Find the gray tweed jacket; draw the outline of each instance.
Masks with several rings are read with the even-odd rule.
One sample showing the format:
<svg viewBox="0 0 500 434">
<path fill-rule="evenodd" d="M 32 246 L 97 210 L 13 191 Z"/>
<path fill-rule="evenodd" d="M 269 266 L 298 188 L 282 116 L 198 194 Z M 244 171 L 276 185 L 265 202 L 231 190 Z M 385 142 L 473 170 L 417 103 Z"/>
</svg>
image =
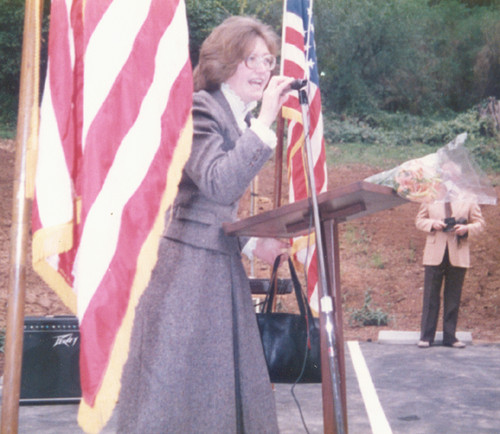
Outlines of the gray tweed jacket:
<svg viewBox="0 0 500 434">
<path fill-rule="evenodd" d="M 172 220 L 167 229 L 165 235 L 170 238 L 200 247 L 228 252 L 234 248 L 235 239 L 224 236 L 221 223 L 235 220 L 240 199 L 253 178 L 272 154 L 272 150 L 258 138 L 252 130 L 248 129 L 242 134 L 238 127 L 231 110 L 221 91 L 212 94 L 202 91 L 195 94 L 193 104 L 193 115 L 197 120 L 194 133 L 191 155 L 185 167 L 179 187 L 179 191 L 172 210 Z"/>
</svg>

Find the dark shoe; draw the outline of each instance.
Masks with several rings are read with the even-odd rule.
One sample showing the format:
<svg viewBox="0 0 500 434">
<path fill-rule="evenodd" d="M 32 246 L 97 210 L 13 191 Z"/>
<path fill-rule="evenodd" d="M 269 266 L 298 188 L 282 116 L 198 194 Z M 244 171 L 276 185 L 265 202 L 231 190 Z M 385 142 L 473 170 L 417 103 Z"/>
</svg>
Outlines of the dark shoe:
<svg viewBox="0 0 500 434">
<path fill-rule="evenodd" d="M 430 343 L 427 341 L 420 340 L 417 345 L 420 348 L 428 348 L 430 347 Z"/>
</svg>

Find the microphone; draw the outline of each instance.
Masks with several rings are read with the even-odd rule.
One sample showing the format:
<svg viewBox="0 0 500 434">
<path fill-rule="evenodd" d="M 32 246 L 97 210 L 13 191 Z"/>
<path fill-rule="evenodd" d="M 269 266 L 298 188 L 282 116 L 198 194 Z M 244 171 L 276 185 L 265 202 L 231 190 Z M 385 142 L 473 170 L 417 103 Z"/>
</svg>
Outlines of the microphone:
<svg viewBox="0 0 500 434">
<path fill-rule="evenodd" d="M 290 85 L 290 89 L 295 90 L 299 90 L 306 86 L 307 84 L 307 79 L 295 79 Z"/>
</svg>

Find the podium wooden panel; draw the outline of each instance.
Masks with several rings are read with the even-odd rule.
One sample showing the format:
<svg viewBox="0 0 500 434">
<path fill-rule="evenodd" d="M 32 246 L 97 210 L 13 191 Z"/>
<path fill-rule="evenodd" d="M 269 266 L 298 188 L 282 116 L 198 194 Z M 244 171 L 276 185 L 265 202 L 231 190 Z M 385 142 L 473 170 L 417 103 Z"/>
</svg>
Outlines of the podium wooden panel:
<svg viewBox="0 0 500 434">
<path fill-rule="evenodd" d="M 344 432 L 348 432 L 346 397 L 345 366 L 340 280 L 338 224 L 401 205 L 409 202 L 396 194 L 392 188 L 361 181 L 322 193 L 317 196 L 321 225 L 322 243 L 326 266 L 326 294 L 333 298 L 334 309 L 333 314 L 335 342 L 335 359 L 339 366 L 341 399 Z M 223 224 L 223 229 L 228 235 L 285 238 L 292 238 L 315 230 L 309 198 L 235 222 Z M 328 364 L 324 315 L 321 315 L 322 387 L 324 433 L 337 433 L 337 428 L 333 396 L 333 380 Z"/>
</svg>

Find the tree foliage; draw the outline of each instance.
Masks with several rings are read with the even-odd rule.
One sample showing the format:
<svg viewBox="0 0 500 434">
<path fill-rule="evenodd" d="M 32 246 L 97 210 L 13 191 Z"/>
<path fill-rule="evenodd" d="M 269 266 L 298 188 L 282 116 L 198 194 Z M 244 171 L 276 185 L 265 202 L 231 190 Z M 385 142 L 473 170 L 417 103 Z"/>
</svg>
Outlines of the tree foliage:
<svg viewBox="0 0 500 434">
<path fill-rule="evenodd" d="M 323 101 L 326 110 L 363 115 L 381 110 L 385 111 L 427 115 L 438 112 L 464 111 L 490 96 L 500 98 L 500 0 L 430 0 L 426 1 L 404 0 L 316 0 L 314 4 L 315 16 L 315 32 Z M 283 0 L 186 0 L 192 64 L 196 66 L 200 45 L 210 31 L 227 16 L 244 14 L 256 16 L 272 26 L 281 34 Z M 24 5 L 24 0 L 1 0 L 0 8 L 0 122 L 13 122 L 17 113 Z M 46 38 L 50 2 L 45 2 L 44 42 Z"/>
<path fill-rule="evenodd" d="M 500 82 L 498 42 L 500 38 L 500 7 L 494 2 L 488 7 L 470 6 L 457 0 L 444 0 L 430 4 L 408 0 L 317 0 L 315 4 L 316 10 L 316 41 L 322 80 L 322 90 L 327 106 L 338 112 L 346 111 L 364 113 L 379 109 L 391 111 L 403 111 L 418 114 L 447 110 L 460 111 L 468 108 L 489 96 L 500 96 L 498 86 Z"/>
<path fill-rule="evenodd" d="M 19 90 L 23 34 L 25 0 L 0 0 L 0 59 L 3 59 L 0 63 L 0 122 L 9 125 L 14 124 L 17 114 L 17 110 Z M 41 60 L 41 77 L 43 82 L 46 61 L 46 55 L 48 28 L 48 19 L 50 6 L 50 2 L 45 2 L 44 5 L 42 35 Z"/>
<path fill-rule="evenodd" d="M 202 43 L 214 27 L 221 23 L 226 18 L 233 15 L 249 15 L 258 17 L 263 21 L 277 29 L 281 27 L 282 0 L 186 0 L 187 15 L 190 38 L 190 53 L 192 64 L 196 65 L 198 61 L 199 51 Z"/>
<path fill-rule="evenodd" d="M 11 122 L 15 119 L 17 108 L 17 99 L 19 87 L 19 77 L 21 58 L 23 26 L 24 12 L 24 0 L 3 0 L 0 4 L 0 57 L 2 60 L 0 63 L 0 99 L 1 103 L 0 118 L 3 122 Z"/>
</svg>

